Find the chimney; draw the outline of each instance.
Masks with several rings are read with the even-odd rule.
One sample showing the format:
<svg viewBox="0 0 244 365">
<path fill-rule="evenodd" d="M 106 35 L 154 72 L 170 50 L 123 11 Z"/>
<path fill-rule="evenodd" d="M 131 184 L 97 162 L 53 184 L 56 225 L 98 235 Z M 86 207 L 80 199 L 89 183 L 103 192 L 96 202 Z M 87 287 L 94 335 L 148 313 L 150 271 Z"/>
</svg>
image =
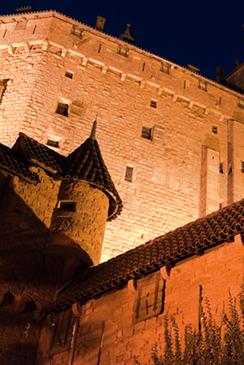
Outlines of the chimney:
<svg viewBox="0 0 244 365">
<path fill-rule="evenodd" d="M 219 84 L 220 83 L 224 80 L 224 70 L 221 66 L 217 66 L 216 69 L 216 80 Z"/>
<path fill-rule="evenodd" d="M 127 24 L 126 28 L 124 32 L 124 33 L 121 34 L 120 39 L 129 43 L 134 43 L 134 38 L 131 33 L 131 24 Z"/>
<path fill-rule="evenodd" d="M 105 26 L 106 20 L 107 19 L 101 16 L 97 16 L 96 21 L 95 28 L 98 30 L 103 31 Z"/>
</svg>

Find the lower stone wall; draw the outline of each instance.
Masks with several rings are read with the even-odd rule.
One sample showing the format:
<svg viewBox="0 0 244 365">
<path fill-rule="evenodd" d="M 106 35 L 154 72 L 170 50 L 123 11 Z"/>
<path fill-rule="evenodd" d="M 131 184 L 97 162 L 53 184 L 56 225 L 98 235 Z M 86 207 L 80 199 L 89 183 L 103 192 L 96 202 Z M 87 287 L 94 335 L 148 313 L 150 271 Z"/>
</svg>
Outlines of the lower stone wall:
<svg viewBox="0 0 244 365">
<path fill-rule="evenodd" d="M 58 327 L 61 322 L 54 318 L 53 327 L 57 326 L 55 332 L 49 324 L 49 345 L 46 341 L 45 357 L 49 351 L 50 356 L 40 359 L 37 365 L 60 365 L 65 363 L 72 365 L 139 365 L 147 365 L 152 364 L 151 354 L 153 346 L 157 343 L 159 352 L 163 350 L 164 327 L 165 315 L 174 316 L 177 322 L 181 335 L 185 326 L 190 323 L 197 329 L 201 320 L 199 312 L 199 307 L 207 298 L 211 304 L 211 309 L 215 319 L 220 319 L 223 309 L 227 310 L 229 293 L 236 299 L 240 291 L 244 266 L 244 248 L 241 239 L 238 235 L 233 243 L 227 243 L 210 250 L 201 256 L 197 256 L 180 263 L 173 268 L 168 276 L 165 268 L 136 281 L 130 281 L 126 287 L 106 294 L 96 299 L 90 300 L 80 309 L 77 321 L 69 321 L 70 325 L 66 325 L 66 330 L 71 324 L 72 328 L 66 337 L 66 343 L 62 346 L 53 340 L 54 333 L 62 333 L 63 329 Z M 39 345 L 41 350 L 43 340 L 42 338 Z M 42 330 L 47 332 L 47 326 Z M 75 311 L 77 317 L 77 305 Z M 63 316 L 61 312 L 58 317 Z"/>
</svg>

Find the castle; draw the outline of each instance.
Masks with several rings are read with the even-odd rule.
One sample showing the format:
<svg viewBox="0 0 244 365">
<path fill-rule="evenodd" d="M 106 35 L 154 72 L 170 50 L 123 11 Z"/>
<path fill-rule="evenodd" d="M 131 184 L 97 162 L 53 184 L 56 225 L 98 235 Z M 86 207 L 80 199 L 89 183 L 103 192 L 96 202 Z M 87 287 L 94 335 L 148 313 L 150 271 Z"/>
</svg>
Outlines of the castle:
<svg viewBox="0 0 244 365">
<path fill-rule="evenodd" d="M 1 250 L 0 277 L 2 281 L 0 296 L 1 348 L 0 354 L 1 364 L 29 365 L 110 365 L 127 363 L 133 365 L 136 356 L 146 364 L 150 362 L 150 348 L 161 341 L 164 313 L 174 314 L 181 327 L 190 322 L 199 327 L 199 309 L 203 294 L 213 302 L 216 317 L 220 316 L 229 291 L 236 297 L 241 287 L 244 262 L 243 240 L 244 228 L 244 150 L 243 137 L 244 129 L 241 64 L 222 84 L 204 78 L 192 67 L 186 69 L 85 25 L 56 12 L 50 11 L 1 17 L 0 40 L 1 83 L 0 126 L 0 189 L 1 223 L 0 234 Z M 91 133 L 91 120 L 98 120 L 98 128 L 94 122 Z"/>
</svg>

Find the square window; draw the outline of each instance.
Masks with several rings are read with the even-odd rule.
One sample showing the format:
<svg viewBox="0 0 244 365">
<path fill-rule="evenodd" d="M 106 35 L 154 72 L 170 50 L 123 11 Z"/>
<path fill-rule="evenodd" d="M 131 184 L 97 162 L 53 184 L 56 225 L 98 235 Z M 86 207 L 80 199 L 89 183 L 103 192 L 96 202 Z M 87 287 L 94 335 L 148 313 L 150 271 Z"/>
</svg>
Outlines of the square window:
<svg viewBox="0 0 244 365">
<path fill-rule="evenodd" d="M 133 167 L 127 166 L 126 165 L 125 177 L 125 181 L 132 182 L 133 178 Z"/>
<path fill-rule="evenodd" d="M 128 57 L 129 51 L 127 47 L 119 46 L 117 53 L 120 55 L 125 56 L 123 57 Z"/>
<path fill-rule="evenodd" d="M 47 145 L 51 147 L 59 148 L 60 146 L 59 145 L 59 141 L 55 141 L 55 140 L 48 139 L 47 141 Z"/>
<path fill-rule="evenodd" d="M 152 140 L 152 128 L 144 127 L 142 127 L 141 133 L 141 137 L 145 139 Z"/>
<path fill-rule="evenodd" d="M 199 80 L 199 85 L 198 86 L 201 90 L 206 91 L 207 91 L 207 82 L 203 80 Z"/>
<path fill-rule="evenodd" d="M 152 108 L 157 108 L 157 101 L 153 100 L 151 100 L 150 105 Z"/>
<path fill-rule="evenodd" d="M 160 67 L 161 72 L 163 72 L 167 74 L 170 74 L 170 65 L 168 63 L 162 62 L 161 65 L 161 69 Z"/>
<path fill-rule="evenodd" d="M 73 79 L 73 72 L 69 71 L 66 71 L 65 73 L 65 77 L 72 79 Z"/>
<path fill-rule="evenodd" d="M 77 26 L 73 25 L 73 27 L 71 29 L 71 34 L 72 34 L 80 38 L 84 37 L 83 36 L 83 29 L 82 29 Z"/>
<path fill-rule="evenodd" d="M 56 111 L 56 113 L 60 114 L 64 116 L 68 117 L 69 105 L 68 103 L 60 102 L 59 101 Z"/>
</svg>

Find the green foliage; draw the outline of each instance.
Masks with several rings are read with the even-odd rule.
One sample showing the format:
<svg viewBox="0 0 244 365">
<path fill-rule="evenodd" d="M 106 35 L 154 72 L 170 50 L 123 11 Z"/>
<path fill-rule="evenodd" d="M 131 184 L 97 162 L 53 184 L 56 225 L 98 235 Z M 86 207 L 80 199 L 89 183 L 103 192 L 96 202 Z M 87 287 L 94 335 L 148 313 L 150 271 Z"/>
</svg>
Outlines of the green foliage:
<svg viewBox="0 0 244 365">
<path fill-rule="evenodd" d="M 152 359 L 154 365 L 238 365 L 244 365 L 244 284 L 242 284 L 239 303 L 237 304 L 235 299 L 229 293 L 228 308 L 227 313 L 223 313 L 223 319 L 221 324 L 217 324 L 213 317 L 209 301 L 206 299 L 202 309 L 201 328 L 195 331 L 190 324 L 185 327 L 183 350 L 182 351 L 178 326 L 174 317 L 169 317 L 165 314 L 164 329 L 164 335 L 165 347 L 163 355 L 159 355 L 156 346 L 152 349 Z"/>
</svg>

